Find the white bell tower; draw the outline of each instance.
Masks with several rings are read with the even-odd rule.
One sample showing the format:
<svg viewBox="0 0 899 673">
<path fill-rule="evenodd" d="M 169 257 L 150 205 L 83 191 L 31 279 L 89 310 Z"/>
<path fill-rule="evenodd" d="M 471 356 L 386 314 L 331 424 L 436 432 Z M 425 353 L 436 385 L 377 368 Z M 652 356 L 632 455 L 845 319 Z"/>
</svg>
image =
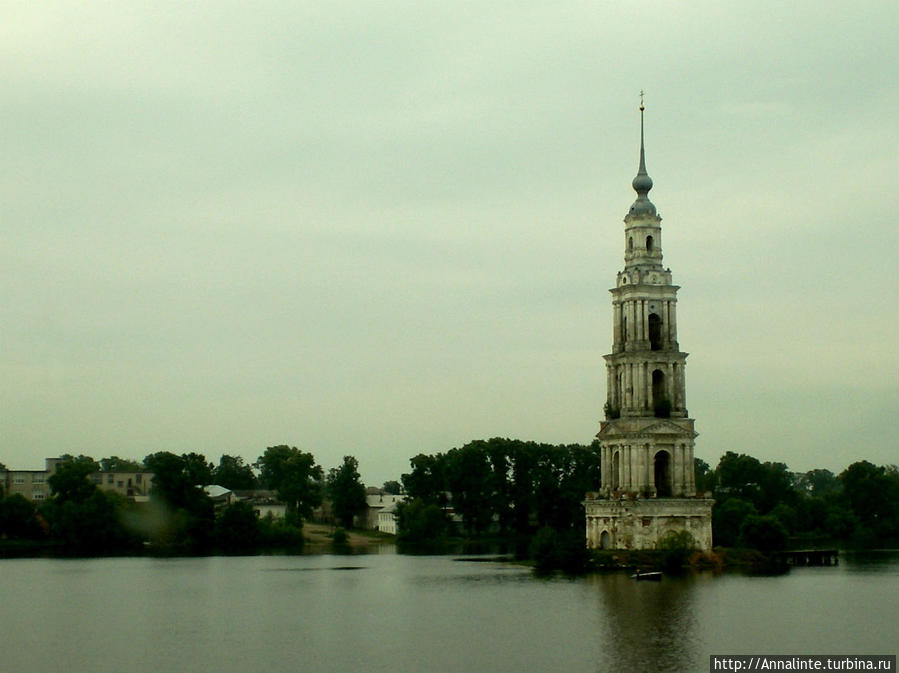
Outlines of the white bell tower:
<svg viewBox="0 0 899 673">
<path fill-rule="evenodd" d="M 643 119 L 644 107 L 641 94 L 640 164 L 632 185 L 638 196 L 624 219 L 624 269 L 617 274 L 616 285 L 611 291 L 613 311 L 612 352 L 605 356 L 607 373 L 607 398 L 598 436 L 601 449 L 602 480 L 600 493 L 587 496 L 587 541 L 589 547 L 652 549 L 668 532 L 688 530 L 699 548 L 711 548 L 711 500 L 696 498 L 693 461 L 695 430 L 686 408 L 685 369 L 687 354 L 679 350 L 676 309 L 678 286 L 673 284 L 671 271 L 662 265 L 661 217 L 647 195 L 654 184 L 646 171 Z"/>
</svg>

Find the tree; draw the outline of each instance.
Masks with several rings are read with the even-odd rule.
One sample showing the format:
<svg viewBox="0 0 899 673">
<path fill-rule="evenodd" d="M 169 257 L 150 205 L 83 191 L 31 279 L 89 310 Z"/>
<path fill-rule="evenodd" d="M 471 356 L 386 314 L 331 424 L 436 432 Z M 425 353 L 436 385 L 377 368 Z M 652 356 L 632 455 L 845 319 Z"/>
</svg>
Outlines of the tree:
<svg viewBox="0 0 899 673">
<path fill-rule="evenodd" d="M 330 469 L 326 480 L 326 491 L 330 499 L 334 514 L 347 530 L 353 526 L 354 517 L 365 510 L 367 506 L 365 488 L 360 480 L 357 458 L 350 456 L 345 456 L 340 467 Z"/>
<path fill-rule="evenodd" d="M 786 548 L 788 540 L 788 533 L 786 528 L 777 517 L 770 515 L 761 516 L 754 514 L 750 514 L 744 520 L 740 529 L 740 538 L 744 546 L 764 552 L 778 551 Z"/>
<path fill-rule="evenodd" d="M 890 538 L 899 537 L 899 474 L 895 467 L 876 466 L 867 461 L 860 461 L 850 465 L 839 476 L 844 495 L 854 514 L 869 533 L 866 541 L 875 542 L 877 538 Z"/>
<path fill-rule="evenodd" d="M 482 533 L 490 524 L 492 512 L 490 508 L 490 468 L 484 448 L 480 443 L 470 443 L 460 449 L 455 448 L 447 453 L 447 485 L 452 495 L 452 503 L 454 511 L 461 516 L 468 534 Z"/>
<path fill-rule="evenodd" d="M 838 478 L 830 470 L 824 469 L 814 469 L 802 474 L 798 475 L 797 481 L 797 486 L 808 494 L 814 497 L 820 497 L 838 493 L 841 488 L 841 484 Z"/>
<path fill-rule="evenodd" d="M 95 488 L 86 499 L 80 501 L 72 499 L 50 501 L 43 510 L 50 522 L 51 534 L 62 542 L 68 550 L 83 553 L 105 553 L 135 547 L 139 540 L 123 526 L 124 513 L 129 505 L 124 497 L 116 493 L 102 491 Z"/>
<path fill-rule="evenodd" d="M 213 483 L 213 477 L 214 465 L 206 460 L 204 455 L 193 452 L 182 455 L 188 477 L 192 484 L 199 486 L 206 486 Z"/>
<path fill-rule="evenodd" d="M 251 490 L 257 487 L 258 481 L 251 466 L 244 463 L 243 458 L 236 456 L 222 455 L 218 466 L 212 475 L 214 483 L 232 490 Z"/>
<path fill-rule="evenodd" d="M 259 523 L 255 511 L 250 503 L 243 501 L 239 501 L 224 508 L 217 516 L 215 526 L 217 543 L 222 550 L 229 553 L 235 553 L 255 550 L 258 546 L 260 541 Z"/>
<path fill-rule="evenodd" d="M 389 480 L 384 482 L 382 489 L 385 493 L 394 495 L 398 495 L 402 493 L 402 485 L 397 481 L 393 480 Z"/>
<path fill-rule="evenodd" d="M 305 453 L 294 447 L 280 445 L 273 447 L 268 447 L 263 455 L 257 461 L 256 466 L 261 470 L 260 478 L 265 487 L 276 490 L 280 499 L 287 504 L 289 518 L 309 518 L 313 509 L 321 503 L 323 472 L 321 467 L 317 465 L 311 453 Z"/>
<path fill-rule="evenodd" d="M 708 492 L 713 492 L 715 488 L 714 472 L 708 463 L 703 460 L 698 458 L 694 458 L 694 469 L 696 489 L 697 495 L 702 495 Z"/>
<path fill-rule="evenodd" d="M 117 456 L 110 457 L 101 459 L 99 462 L 101 471 L 106 472 L 140 472 L 144 471 L 144 467 L 142 463 L 133 460 L 121 458 Z"/>
<path fill-rule="evenodd" d="M 741 526 L 748 516 L 757 514 L 757 510 L 751 502 L 738 498 L 730 498 L 720 504 L 716 504 L 713 510 L 713 538 L 717 545 L 727 547 L 735 546 L 739 542 Z"/>
<path fill-rule="evenodd" d="M 433 455 L 419 454 L 409 460 L 412 468 L 411 473 L 404 473 L 401 478 L 405 492 L 410 499 L 420 499 L 425 502 L 433 503 L 442 507 L 447 503 L 446 493 L 447 489 L 446 476 L 446 457 L 442 454 Z"/>
<path fill-rule="evenodd" d="M 398 529 L 398 537 L 400 541 L 417 543 L 439 541 L 447 535 L 450 527 L 450 523 L 444 510 L 436 504 L 426 502 L 420 499 L 416 499 L 400 503 L 397 507 Z"/>
<path fill-rule="evenodd" d="M 197 483 L 198 476 L 202 478 L 204 458 L 195 454 L 176 455 L 170 452 L 158 452 L 145 457 L 144 464 L 154 475 L 151 496 L 167 506 L 163 523 L 155 532 L 155 541 L 165 547 L 189 547 L 193 549 L 204 549 L 211 543 L 214 524 L 214 508 L 211 500 Z"/>
<path fill-rule="evenodd" d="M 16 493 L 0 501 L 0 539 L 6 538 L 11 539 L 32 539 L 41 537 L 42 532 L 38 522 L 34 505 L 21 494 Z"/>
<path fill-rule="evenodd" d="M 68 501 L 83 502 L 97 490 L 96 486 L 87 477 L 92 473 L 98 471 L 99 464 L 91 458 L 82 456 L 76 458 L 71 456 L 56 465 L 55 472 L 46 480 L 58 503 L 63 503 Z"/>
</svg>

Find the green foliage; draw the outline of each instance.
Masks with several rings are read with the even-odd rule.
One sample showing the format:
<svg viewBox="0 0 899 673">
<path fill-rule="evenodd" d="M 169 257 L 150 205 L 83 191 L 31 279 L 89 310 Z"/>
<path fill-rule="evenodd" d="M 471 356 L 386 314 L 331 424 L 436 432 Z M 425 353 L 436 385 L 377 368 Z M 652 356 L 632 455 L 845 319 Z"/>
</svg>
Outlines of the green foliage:
<svg viewBox="0 0 899 673">
<path fill-rule="evenodd" d="M 434 455 L 419 454 L 409 460 L 413 471 L 401 476 L 404 489 L 410 499 L 417 499 L 444 507 L 447 501 L 446 495 L 447 487 L 445 471 L 445 456 L 439 453 Z"/>
<path fill-rule="evenodd" d="M 179 456 L 169 452 L 157 452 L 146 457 L 144 463 L 148 470 L 154 473 L 151 495 L 158 504 L 157 511 L 160 521 L 153 529 L 151 541 L 159 547 L 201 551 L 212 545 L 215 519 L 213 503 L 198 484 L 203 480 L 208 464 L 201 455 L 193 453 Z"/>
<path fill-rule="evenodd" d="M 744 520 L 740 528 L 740 539 L 743 546 L 761 551 L 765 553 L 782 550 L 786 548 L 789 536 L 786 528 L 777 517 L 770 515 L 761 516 L 754 514 L 750 514 Z"/>
<path fill-rule="evenodd" d="M 226 553 L 244 553 L 258 550 L 261 539 L 259 521 L 251 504 L 239 501 L 226 506 L 217 514 L 215 522 L 215 539 L 218 547 Z"/>
<path fill-rule="evenodd" d="M 347 531 L 341 527 L 337 527 L 334 531 L 332 537 L 332 541 L 334 545 L 339 547 L 346 546 L 348 542 L 349 538 Z"/>
<path fill-rule="evenodd" d="M 99 461 L 100 471 L 107 472 L 141 472 L 145 469 L 142 463 L 133 460 L 121 458 L 117 456 L 110 456 L 112 457 L 104 458 Z"/>
<path fill-rule="evenodd" d="M 824 469 L 814 469 L 803 474 L 797 475 L 796 482 L 797 488 L 806 494 L 813 497 L 822 497 L 837 494 L 841 491 L 842 486 L 840 480 L 831 471 Z"/>
<path fill-rule="evenodd" d="M 96 486 L 88 480 L 88 475 L 99 470 L 99 464 L 91 458 L 80 456 L 76 458 L 70 457 L 57 464 L 55 472 L 46 480 L 58 503 L 63 503 L 69 501 L 82 502 L 91 496 L 96 490 Z"/>
<path fill-rule="evenodd" d="M 81 500 L 57 498 L 46 503 L 42 511 L 49 523 L 51 534 L 56 540 L 61 541 L 69 552 L 92 554 L 119 552 L 135 549 L 140 543 L 139 538 L 124 525 L 127 500 L 119 494 L 101 491 L 95 488 L 89 496 Z"/>
<path fill-rule="evenodd" d="M 402 492 L 402 485 L 397 481 L 393 480 L 389 480 L 384 482 L 382 489 L 385 493 L 396 495 L 400 495 Z"/>
<path fill-rule="evenodd" d="M 230 490 L 248 490 L 257 489 L 258 481 L 252 467 L 246 464 L 241 457 L 226 455 L 222 455 L 218 465 L 214 470 L 212 476 L 212 482 Z"/>
<path fill-rule="evenodd" d="M 781 502 L 770 511 L 770 515 L 776 518 L 790 534 L 799 531 L 799 518 L 797 512 L 793 507 Z"/>
<path fill-rule="evenodd" d="M 715 474 L 708 463 L 703 460 L 698 458 L 694 458 L 694 470 L 696 491 L 697 495 L 703 495 L 708 492 L 713 492 L 715 489 Z"/>
<path fill-rule="evenodd" d="M 288 519 L 294 521 L 311 516 L 313 509 L 321 503 L 323 474 L 321 467 L 317 465 L 311 453 L 305 453 L 294 447 L 280 445 L 267 448 L 264 454 L 257 461 L 256 465 L 260 470 L 260 480 L 266 488 L 276 490 L 280 499 L 288 505 Z"/>
<path fill-rule="evenodd" d="M 873 538 L 884 538 L 895 539 L 899 538 L 899 471 L 894 467 L 876 466 L 867 461 L 860 461 L 849 466 L 839 476 L 848 505 L 862 527 L 868 530 Z"/>
<path fill-rule="evenodd" d="M 798 498 L 798 494 L 793 485 L 793 479 L 785 464 L 777 462 L 768 462 L 762 463 L 755 458 L 744 454 L 738 454 L 728 451 L 720 460 L 715 472 L 715 498 L 722 501 L 734 497 L 751 502 L 760 513 L 768 513 L 779 503 L 794 504 Z"/>
<path fill-rule="evenodd" d="M 275 518 L 269 514 L 259 520 L 259 543 L 262 548 L 273 549 L 293 550 L 297 551 L 302 549 L 304 545 L 304 539 L 301 525 L 296 525 L 282 518 Z"/>
<path fill-rule="evenodd" d="M 20 494 L 13 494 L 0 501 L 0 539 L 11 539 L 16 540 L 43 538 L 43 532 L 39 524 L 36 510 L 33 504 Z"/>
<path fill-rule="evenodd" d="M 689 532 L 685 531 L 672 531 L 663 536 L 659 541 L 657 547 L 662 552 L 661 565 L 663 570 L 670 573 L 678 572 L 688 565 L 689 558 L 697 548 L 695 540 Z"/>
<path fill-rule="evenodd" d="M 398 504 L 397 511 L 399 533 L 398 537 L 400 541 L 417 543 L 433 541 L 443 539 L 448 535 L 450 528 L 450 523 L 444 510 L 436 504 L 427 502 L 417 497 L 416 499 Z"/>
<path fill-rule="evenodd" d="M 444 454 L 427 455 L 419 454 L 411 460 L 412 472 L 402 476 L 406 492 L 411 497 L 442 507 L 451 504 L 454 511 L 461 516 L 468 535 L 472 536 L 494 531 L 506 535 L 528 536 L 536 529 L 545 525 L 561 530 L 583 526 L 584 513 L 582 504 L 585 492 L 598 490 L 600 482 L 600 463 L 598 446 L 540 444 L 500 438 L 478 440 Z"/>
<path fill-rule="evenodd" d="M 740 538 L 740 532 L 743 522 L 748 516 L 758 514 L 755 506 L 750 502 L 740 498 L 734 497 L 714 506 L 712 515 L 713 539 L 716 545 L 726 547 L 732 547 L 738 545 Z"/>
<path fill-rule="evenodd" d="M 332 508 L 335 515 L 345 528 L 352 528 L 355 516 L 365 511 L 367 506 L 365 488 L 360 479 L 357 459 L 351 456 L 345 456 L 340 467 L 330 469 L 326 481 L 326 492 L 331 501 Z"/>
</svg>

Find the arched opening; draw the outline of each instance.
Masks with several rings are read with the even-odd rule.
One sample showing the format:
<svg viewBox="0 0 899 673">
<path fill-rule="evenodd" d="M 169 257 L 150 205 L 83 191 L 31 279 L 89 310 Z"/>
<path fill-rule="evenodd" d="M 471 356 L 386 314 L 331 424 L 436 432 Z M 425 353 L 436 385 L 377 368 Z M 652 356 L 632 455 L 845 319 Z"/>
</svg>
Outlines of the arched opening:
<svg viewBox="0 0 899 673">
<path fill-rule="evenodd" d="M 600 548 L 606 550 L 611 549 L 612 545 L 611 536 L 608 531 L 602 531 L 600 538 Z"/>
<path fill-rule="evenodd" d="M 662 347 L 662 322 L 660 317 L 655 313 L 650 313 L 648 318 L 649 330 L 649 337 L 651 350 L 660 350 Z"/>
<path fill-rule="evenodd" d="M 646 237 L 646 249 L 648 252 L 652 252 L 654 247 L 654 242 L 653 237 L 650 235 Z"/>
<path fill-rule="evenodd" d="M 671 404 L 667 397 L 665 374 L 661 370 L 657 369 L 652 372 L 652 398 L 654 414 L 657 417 L 661 417 L 666 418 L 670 416 L 671 408 Z"/>
<path fill-rule="evenodd" d="M 654 458 L 654 481 L 657 497 L 671 497 L 672 492 L 671 483 L 670 456 L 667 451 L 658 451 Z"/>
<path fill-rule="evenodd" d="M 628 241 L 627 246 L 628 252 L 631 252 L 633 249 L 633 239 L 632 237 L 628 237 Z"/>
<path fill-rule="evenodd" d="M 620 486 L 620 452 L 616 451 L 613 456 L 612 469 L 612 490 L 619 490 Z"/>
</svg>

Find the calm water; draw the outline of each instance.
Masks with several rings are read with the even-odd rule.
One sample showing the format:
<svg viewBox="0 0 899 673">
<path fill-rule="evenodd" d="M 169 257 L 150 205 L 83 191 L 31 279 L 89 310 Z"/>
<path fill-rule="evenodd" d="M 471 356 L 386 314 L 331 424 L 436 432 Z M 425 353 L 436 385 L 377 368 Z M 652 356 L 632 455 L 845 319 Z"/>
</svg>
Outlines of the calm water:
<svg viewBox="0 0 899 673">
<path fill-rule="evenodd" d="M 709 653 L 895 653 L 899 644 L 899 553 L 887 553 L 868 557 L 842 557 L 838 568 L 803 568 L 778 577 L 697 576 L 654 583 L 630 581 L 624 573 L 576 579 L 537 580 L 528 570 L 513 565 L 394 555 L 161 559 L 143 558 L 78 560 L 0 560 L 0 671 L 142 672 L 323 672 L 460 673 L 580 671 L 707 671 Z"/>
</svg>

